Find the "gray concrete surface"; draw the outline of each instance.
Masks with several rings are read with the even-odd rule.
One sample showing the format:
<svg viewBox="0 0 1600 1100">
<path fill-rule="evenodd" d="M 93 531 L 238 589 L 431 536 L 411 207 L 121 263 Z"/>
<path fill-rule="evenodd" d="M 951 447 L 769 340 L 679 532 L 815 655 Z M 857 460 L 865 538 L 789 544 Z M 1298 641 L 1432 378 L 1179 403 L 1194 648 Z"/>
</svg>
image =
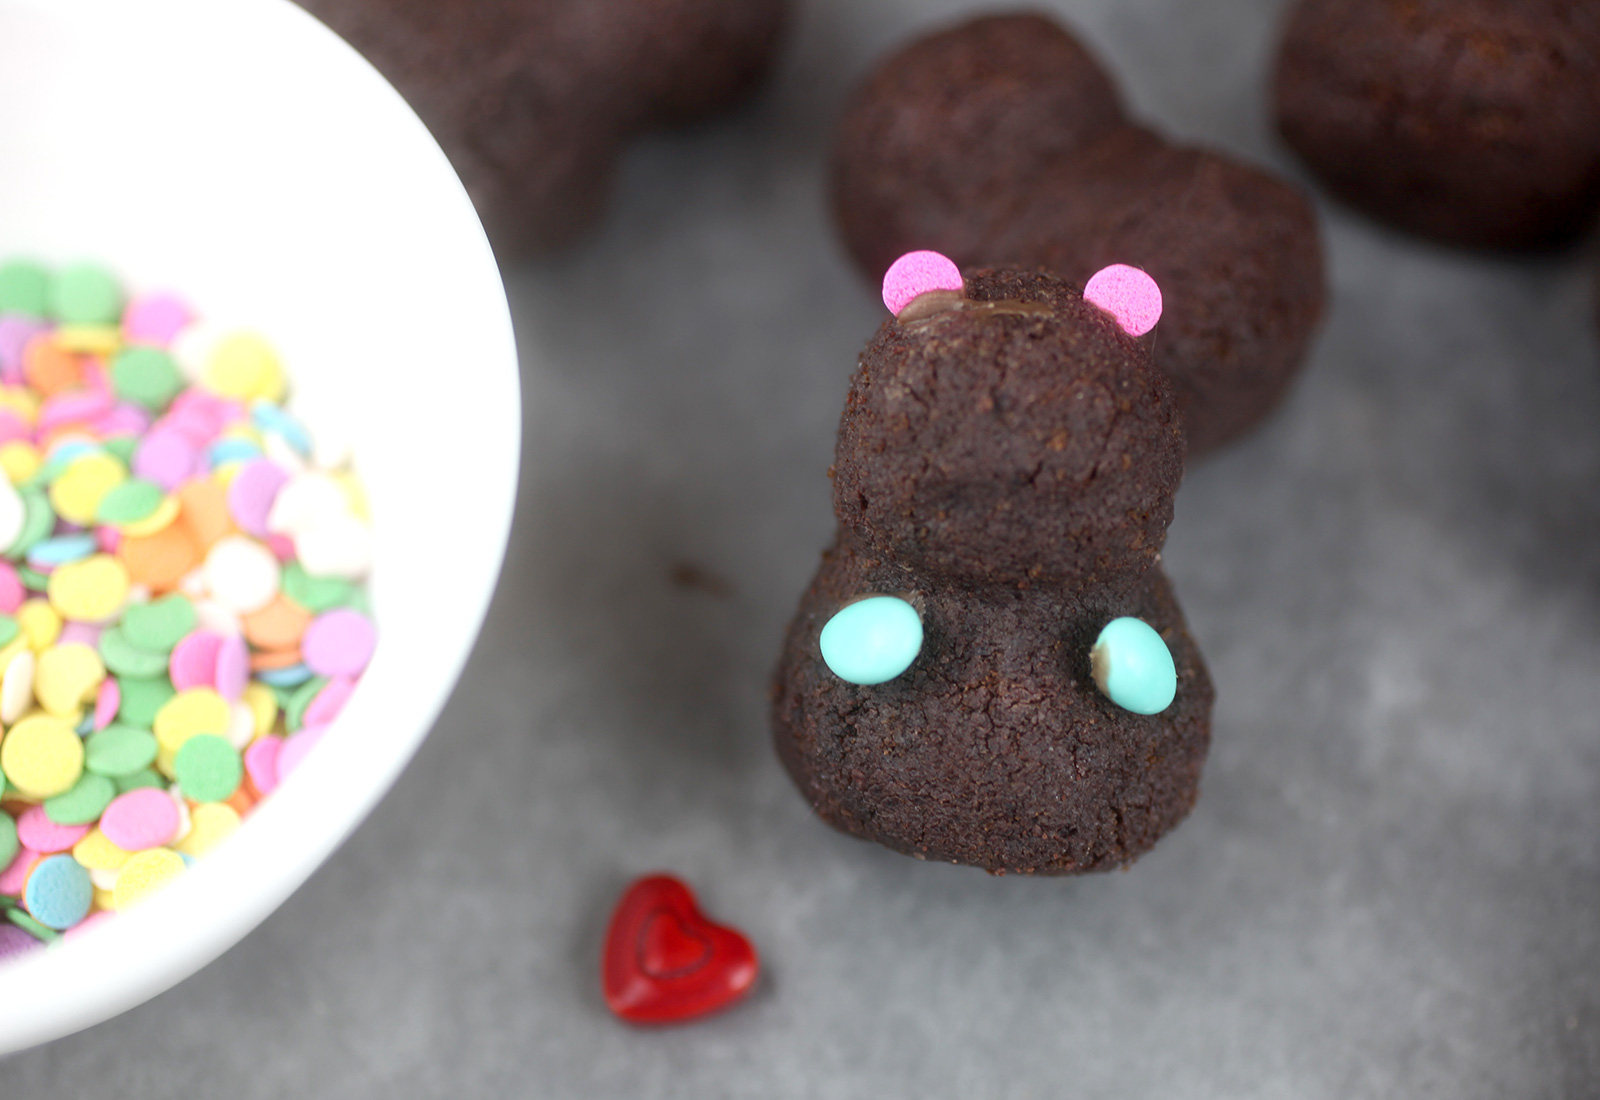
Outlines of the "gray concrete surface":
<svg viewBox="0 0 1600 1100">
<path fill-rule="evenodd" d="M 777 84 L 757 107 L 710 129 L 649 141 L 629 158 L 607 229 L 573 256 L 508 273 L 526 384 L 527 442 L 516 534 L 487 628 L 453 702 L 403 780 L 356 836 L 260 930 L 189 982 L 107 1024 L 0 1063 L 0 1097 L 19 1098 L 626 1097 L 1035 1097 L 1335 1100 L 1600 1096 L 1600 354 L 1592 327 L 1591 253 L 1516 262 L 1448 253 L 1396 237 L 1324 204 L 1335 305 L 1310 368 L 1282 413 L 1250 441 L 1191 471 L 1166 558 L 1219 686 L 1214 750 L 1193 818 L 1127 874 L 1035 882 L 917 863 L 833 833 L 810 818 L 768 749 L 762 693 L 780 630 L 831 529 L 825 473 L 846 378 L 880 308 L 845 266 L 820 203 L 821 156 L 844 89 L 883 48 L 970 5 L 954 0 L 817 0 L 804 6 Z M 1279 0 L 1076 0 L 1058 5 L 1120 71 L 1136 109 L 1169 129 L 1296 171 L 1269 136 L 1261 91 Z M 632 874 L 674 868 L 759 944 L 767 969 L 754 999 L 727 1015 L 677 1030 L 639 1033 L 609 1018 L 599 998 L 596 955 L 610 905 Z"/>
</svg>

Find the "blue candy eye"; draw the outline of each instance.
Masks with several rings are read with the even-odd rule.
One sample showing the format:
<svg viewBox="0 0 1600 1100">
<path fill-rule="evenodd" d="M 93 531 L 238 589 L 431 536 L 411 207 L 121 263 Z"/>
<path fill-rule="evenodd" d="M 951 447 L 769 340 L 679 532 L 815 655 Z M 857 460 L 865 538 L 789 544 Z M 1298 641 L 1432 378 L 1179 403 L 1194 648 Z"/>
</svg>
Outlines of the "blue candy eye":
<svg viewBox="0 0 1600 1100">
<path fill-rule="evenodd" d="M 873 596 L 848 605 L 833 616 L 822 629 L 819 642 L 823 660 L 834 674 L 847 682 L 863 685 L 875 685 L 894 679 L 906 671 L 919 653 L 923 638 L 922 623 L 916 611 L 906 600 L 891 596 Z"/>
<path fill-rule="evenodd" d="M 1175 699 L 1177 682 L 1175 663 L 1169 649 L 1159 633 L 1142 620 L 1131 617 L 1121 617 L 1111 621 L 1101 632 L 1091 652 L 1092 674 L 1101 691 L 1118 706 L 1133 713 L 1149 715 L 1163 712 Z"/>
</svg>

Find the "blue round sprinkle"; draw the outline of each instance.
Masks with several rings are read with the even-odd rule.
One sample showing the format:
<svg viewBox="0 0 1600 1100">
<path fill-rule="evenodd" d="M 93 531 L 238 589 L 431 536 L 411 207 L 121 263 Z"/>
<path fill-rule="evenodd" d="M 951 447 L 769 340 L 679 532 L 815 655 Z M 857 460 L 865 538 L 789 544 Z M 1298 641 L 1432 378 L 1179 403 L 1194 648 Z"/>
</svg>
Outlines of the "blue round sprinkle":
<svg viewBox="0 0 1600 1100">
<path fill-rule="evenodd" d="M 98 550 L 98 540 L 90 532 L 61 535 L 45 539 L 33 545 L 27 552 L 27 562 L 34 567 L 52 568 L 87 558 Z"/>
<path fill-rule="evenodd" d="M 24 892 L 23 902 L 29 914 L 43 925 L 56 930 L 66 930 L 87 917 L 92 902 L 93 888 L 88 871 L 69 855 L 55 855 L 42 860 L 30 874 Z"/>
<path fill-rule="evenodd" d="M 259 670 L 254 673 L 255 678 L 272 687 L 293 687 L 304 683 L 312 678 L 312 671 L 305 664 L 297 664 L 283 668 Z"/>
<path fill-rule="evenodd" d="M 906 600 L 891 596 L 874 596 L 850 604 L 834 615 L 822 629 L 819 641 L 822 658 L 833 673 L 848 682 L 863 685 L 879 684 L 898 677 L 912 664 L 920 650 L 923 638 L 922 623 L 916 611 Z"/>
<path fill-rule="evenodd" d="M 208 449 L 207 456 L 210 466 L 214 469 L 230 462 L 243 462 L 262 456 L 262 450 L 248 439 L 231 438 L 217 441 Z"/>
<path fill-rule="evenodd" d="M 251 411 L 253 424 L 260 430 L 278 435 L 303 457 L 309 457 L 312 450 L 312 440 L 306 429 L 288 413 L 275 404 L 263 401 L 254 404 Z"/>
<path fill-rule="evenodd" d="M 1163 712 L 1175 699 L 1177 684 L 1176 668 L 1170 651 L 1158 632 L 1142 620 L 1132 617 L 1121 617 L 1111 621 L 1101 632 L 1091 652 L 1092 673 L 1099 688 L 1113 703 L 1130 712 L 1148 715 Z"/>
</svg>

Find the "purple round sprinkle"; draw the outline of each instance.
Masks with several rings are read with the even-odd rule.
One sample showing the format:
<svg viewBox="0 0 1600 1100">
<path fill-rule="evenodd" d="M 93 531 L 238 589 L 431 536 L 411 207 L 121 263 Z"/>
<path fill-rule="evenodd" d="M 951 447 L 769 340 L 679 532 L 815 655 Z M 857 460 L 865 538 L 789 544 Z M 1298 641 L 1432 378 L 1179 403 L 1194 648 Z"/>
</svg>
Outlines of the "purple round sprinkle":
<svg viewBox="0 0 1600 1100">
<path fill-rule="evenodd" d="M 301 641 L 302 660 L 316 675 L 330 677 L 359 675 L 371 659 L 376 643 L 375 631 L 372 622 L 360 612 L 347 608 L 338 608 L 318 616 L 308 627 Z"/>
<path fill-rule="evenodd" d="M 143 439 L 133 454 L 132 471 L 135 476 L 155 483 L 172 492 L 195 472 L 200 455 L 198 449 L 181 433 L 168 429 L 156 429 Z"/>
<path fill-rule="evenodd" d="M 226 497 L 229 510 L 239 528 L 249 534 L 259 537 L 265 537 L 267 517 L 280 490 L 288 479 L 287 473 L 275 463 L 266 459 L 258 459 L 247 462 L 230 483 Z"/>
</svg>

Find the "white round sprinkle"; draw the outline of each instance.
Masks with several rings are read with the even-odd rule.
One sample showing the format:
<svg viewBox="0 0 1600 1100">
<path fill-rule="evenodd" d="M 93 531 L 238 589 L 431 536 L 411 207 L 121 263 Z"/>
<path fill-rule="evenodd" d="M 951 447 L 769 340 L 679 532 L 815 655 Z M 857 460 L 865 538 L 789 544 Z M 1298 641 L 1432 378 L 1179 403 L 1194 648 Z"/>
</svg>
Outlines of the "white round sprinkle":
<svg viewBox="0 0 1600 1100">
<path fill-rule="evenodd" d="M 196 599 L 193 604 L 197 619 L 197 628 L 227 637 L 236 637 L 242 633 L 242 627 L 238 617 L 231 609 L 212 599 Z"/>
<path fill-rule="evenodd" d="M 372 538 L 369 525 L 348 514 L 318 525 L 300 534 L 295 540 L 295 549 L 302 565 L 308 574 L 319 577 L 332 576 L 353 580 L 363 578 L 371 568 Z"/>
<path fill-rule="evenodd" d="M 255 729 L 254 711 L 244 702 L 233 702 L 230 709 L 230 720 L 227 738 L 234 748 L 243 751 L 253 740 Z"/>
<path fill-rule="evenodd" d="M 200 381 L 216 347 L 228 333 L 227 329 L 213 322 L 198 321 L 190 324 L 177 333 L 170 346 L 170 352 L 183 376 L 190 382 Z"/>
<path fill-rule="evenodd" d="M 207 593 L 207 579 L 203 567 L 197 567 L 181 578 L 178 584 L 178 590 L 193 600 L 203 598 Z"/>
<path fill-rule="evenodd" d="M 33 686 L 36 668 L 36 658 L 31 650 L 25 649 L 20 652 L 6 665 L 4 674 L 0 681 L 0 721 L 8 727 L 19 720 L 33 704 Z"/>
<path fill-rule="evenodd" d="M 283 485 L 274 501 L 267 519 L 267 528 L 270 532 L 295 537 L 315 527 L 347 515 L 350 511 L 348 496 L 335 479 L 327 474 L 313 469 L 295 474 Z"/>
<path fill-rule="evenodd" d="M 209 552 L 203 567 L 206 587 L 217 602 L 240 615 L 251 614 L 272 601 L 279 589 L 281 569 L 278 562 L 269 549 L 247 537 L 235 535 L 220 539 Z"/>
<path fill-rule="evenodd" d="M 20 495 L 7 478 L 0 476 L 0 549 L 9 548 L 18 538 L 22 532 L 26 517 L 25 505 Z"/>
</svg>

